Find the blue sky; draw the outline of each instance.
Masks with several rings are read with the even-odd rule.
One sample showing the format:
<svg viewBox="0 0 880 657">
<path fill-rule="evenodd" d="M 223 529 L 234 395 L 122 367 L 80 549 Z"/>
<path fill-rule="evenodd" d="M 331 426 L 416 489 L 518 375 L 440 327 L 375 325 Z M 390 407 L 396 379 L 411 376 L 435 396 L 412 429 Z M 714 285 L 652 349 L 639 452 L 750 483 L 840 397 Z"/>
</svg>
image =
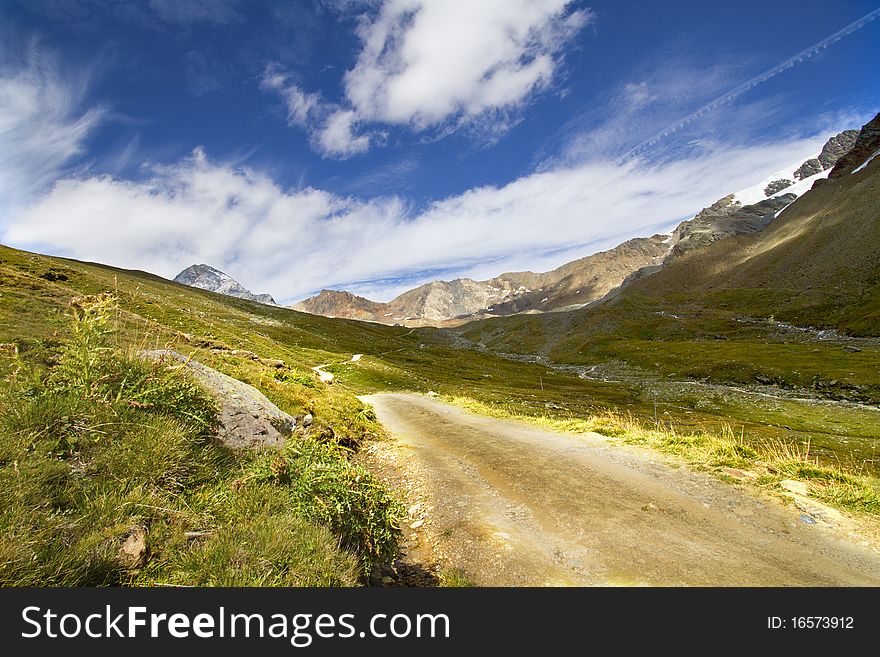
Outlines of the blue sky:
<svg viewBox="0 0 880 657">
<path fill-rule="evenodd" d="M 216 265 L 252 289 L 290 302 L 325 287 L 346 288 L 380 300 L 434 277 L 485 277 L 516 269 L 547 269 L 634 236 L 662 231 L 723 196 L 815 153 L 829 134 L 864 123 L 880 109 L 880 6 L 877 1 L 795 2 L 567 2 L 563 0 L 318 0 L 293 2 L 56 0 L 5 1 L 0 7 L 0 241 L 10 245 L 172 275 L 194 261 Z"/>
</svg>

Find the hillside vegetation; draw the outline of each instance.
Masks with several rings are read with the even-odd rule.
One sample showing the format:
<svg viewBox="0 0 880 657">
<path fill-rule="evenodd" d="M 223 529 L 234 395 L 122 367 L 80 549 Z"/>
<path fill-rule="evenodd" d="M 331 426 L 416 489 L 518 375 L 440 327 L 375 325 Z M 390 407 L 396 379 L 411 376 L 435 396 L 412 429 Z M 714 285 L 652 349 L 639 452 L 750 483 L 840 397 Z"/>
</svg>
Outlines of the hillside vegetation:
<svg viewBox="0 0 880 657">
<path fill-rule="evenodd" d="M 149 274 L 0 248 L 0 413 L 6 438 L 0 454 L 0 581 L 4 584 L 353 584 L 395 555 L 401 506 L 350 458 L 365 440 L 383 439 L 382 428 L 356 395 L 379 391 L 434 391 L 480 412 L 544 423 L 569 431 L 595 430 L 625 442 L 647 445 L 723 475 L 729 467 L 757 470 L 757 484 L 773 489 L 783 477 L 807 480 L 826 502 L 857 513 L 878 514 L 880 494 L 876 450 L 880 427 L 880 342 L 877 243 L 878 166 L 826 183 L 799 199 L 762 233 L 725 239 L 681 257 L 657 274 L 639 278 L 608 302 L 576 312 L 482 320 L 454 330 L 404 328 L 320 317 L 189 288 Z M 284 412 L 315 418 L 308 434 L 295 435 L 282 452 L 231 453 L 212 439 L 213 402 L 178 370 L 139 360 L 138 350 L 172 349 L 256 387 Z M 328 386 L 310 369 L 319 364 L 337 376 Z"/>
<path fill-rule="evenodd" d="M 27 320 L 32 328 L 56 326 L 54 335 L 5 343 L 0 401 L 0 529 L 0 586 L 144 584 L 211 585 L 353 585 L 396 554 L 400 505 L 364 471 L 350 462 L 344 439 L 355 442 L 376 428 L 368 412 L 354 413 L 333 399 L 325 400 L 326 408 L 345 414 L 339 435 L 298 436 L 281 451 L 247 452 L 227 450 L 212 437 L 216 424 L 215 401 L 175 368 L 136 357 L 136 320 L 117 305 L 115 296 L 105 293 L 71 299 L 68 309 L 55 308 L 43 324 L 35 312 Z M 315 389 L 311 378 L 285 385 Z M 142 342 L 159 335 L 148 331 L 139 336 Z"/>
</svg>

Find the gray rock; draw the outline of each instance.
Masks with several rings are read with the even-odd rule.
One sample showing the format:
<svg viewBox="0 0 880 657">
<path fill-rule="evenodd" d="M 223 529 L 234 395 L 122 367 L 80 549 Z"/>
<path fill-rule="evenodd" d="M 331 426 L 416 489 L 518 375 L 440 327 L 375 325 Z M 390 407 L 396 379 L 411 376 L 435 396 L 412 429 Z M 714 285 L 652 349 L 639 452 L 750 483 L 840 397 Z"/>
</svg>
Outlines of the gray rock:
<svg viewBox="0 0 880 657">
<path fill-rule="evenodd" d="M 770 197 L 787 188 L 794 184 L 792 180 L 786 179 L 777 179 L 767 185 L 764 190 L 765 196 Z"/>
<path fill-rule="evenodd" d="M 821 172 L 824 170 L 822 165 L 818 158 L 810 158 L 803 163 L 794 173 L 793 175 L 796 180 L 803 180 Z"/>
<path fill-rule="evenodd" d="M 743 206 L 731 195 L 720 200 L 711 206 L 703 210 L 692 219 L 681 223 L 673 232 L 672 239 L 673 246 L 665 262 L 679 257 L 690 251 L 700 248 L 719 240 L 735 235 L 740 235 L 758 232 L 767 226 L 779 212 L 796 199 L 794 194 L 789 193 L 765 199 L 755 204 Z"/>
<path fill-rule="evenodd" d="M 172 360 L 184 363 L 186 369 L 217 401 L 220 407 L 219 416 L 220 427 L 216 436 L 228 447 L 237 448 L 281 447 L 291 435 L 296 423 L 293 417 L 282 411 L 254 387 L 170 350 L 141 351 L 141 356 L 148 359 L 162 361 Z"/>
<path fill-rule="evenodd" d="M 877 114 L 873 119 L 863 126 L 850 150 L 840 157 L 829 175 L 829 179 L 839 178 L 852 172 L 864 163 L 870 157 L 880 149 L 880 114 Z"/>
<path fill-rule="evenodd" d="M 173 280 L 178 283 L 234 297 L 270 305 L 276 305 L 273 296 L 266 294 L 254 294 L 223 272 L 205 264 L 194 264 L 180 272 Z"/>
<path fill-rule="evenodd" d="M 848 130 L 842 132 L 828 140 L 824 146 L 818 158 L 824 170 L 830 169 L 845 155 L 853 148 L 859 136 L 859 130 Z"/>
<path fill-rule="evenodd" d="M 856 142 L 859 132 L 855 130 L 848 130 L 840 133 L 827 141 L 818 157 L 806 160 L 793 174 L 796 180 L 803 180 L 821 172 L 830 169 L 836 165 L 838 161 L 852 149 Z"/>
<path fill-rule="evenodd" d="M 117 558 L 122 565 L 130 569 L 139 569 L 145 565 L 148 555 L 148 547 L 146 541 L 146 530 L 142 527 L 134 527 L 129 532 L 124 542 L 118 551 Z"/>
</svg>

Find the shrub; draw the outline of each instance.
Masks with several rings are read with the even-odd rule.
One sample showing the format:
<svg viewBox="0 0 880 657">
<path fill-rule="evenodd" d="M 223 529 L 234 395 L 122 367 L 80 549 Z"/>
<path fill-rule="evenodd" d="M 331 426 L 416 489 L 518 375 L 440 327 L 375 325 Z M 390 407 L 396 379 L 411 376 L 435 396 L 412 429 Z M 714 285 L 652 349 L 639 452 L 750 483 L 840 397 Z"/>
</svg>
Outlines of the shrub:
<svg viewBox="0 0 880 657">
<path fill-rule="evenodd" d="M 270 481 L 287 487 L 297 508 L 308 517 L 325 524 L 339 537 L 343 547 L 353 551 L 361 558 L 365 574 L 374 566 L 389 561 L 397 555 L 400 532 L 398 522 L 404 515 L 403 507 L 365 470 L 348 462 L 344 448 L 331 443 L 320 443 L 310 439 L 296 441 L 289 441 L 281 454 L 266 456 L 255 469 L 254 477 L 255 481 Z"/>
</svg>

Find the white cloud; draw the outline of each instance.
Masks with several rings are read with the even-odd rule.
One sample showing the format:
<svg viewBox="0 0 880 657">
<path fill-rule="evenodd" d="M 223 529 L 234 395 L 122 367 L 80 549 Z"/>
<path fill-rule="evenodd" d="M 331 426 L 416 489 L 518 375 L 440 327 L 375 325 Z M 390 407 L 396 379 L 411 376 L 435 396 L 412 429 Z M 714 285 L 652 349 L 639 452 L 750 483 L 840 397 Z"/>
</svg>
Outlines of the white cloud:
<svg viewBox="0 0 880 657">
<path fill-rule="evenodd" d="M 571 10 L 572 0 L 386 0 L 373 18 L 362 17 L 357 33 L 363 44 L 355 65 L 344 76 L 345 98 L 339 105 L 309 105 L 309 111 L 302 112 L 303 98 L 314 98 L 275 70 L 268 70 L 262 85 L 277 90 L 287 102 L 290 124 L 303 126 L 306 122 L 314 133 L 313 143 L 324 155 L 346 157 L 369 149 L 370 137 L 355 130 L 358 125 L 378 124 L 406 126 L 414 130 L 471 125 L 491 115 L 496 133 L 511 121 L 505 115 L 517 109 L 539 91 L 548 88 L 561 62 L 561 52 L 593 16 L 588 10 Z"/>
<path fill-rule="evenodd" d="M 287 119 L 289 124 L 305 128 L 312 122 L 317 120 L 323 111 L 323 103 L 319 93 L 307 93 L 284 72 L 276 65 L 268 65 L 261 78 L 260 85 L 262 89 L 277 91 L 284 101 L 287 109 Z"/>
<path fill-rule="evenodd" d="M 308 132 L 312 147 L 324 156 L 344 158 L 367 151 L 371 140 L 369 135 L 361 135 L 355 136 L 354 131 L 357 118 L 355 111 L 324 102 L 320 93 L 304 91 L 291 75 L 282 70 L 276 65 L 268 65 L 264 71 L 260 81 L 261 88 L 278 92 L 284 102 L 287 110 L 287 121 L 289 125 L 303 128 Z"/>
<path fill-rule="evenodd" d="M 438 202 L 415 214 L 399 196 L 364 200 L 345 198 L 318 189 L 286 190 L 260 172 L 210 161 L 201 150 L 174 165 L 153 167 L 147 180 L 133 183 L 104 176 L 60 180 L 47 195 L 7 227 L 2 241 L 18 246 L 151 271 L 170 277 L 191 263 L 206 262 L 226 271 L 254 291 L 271 293 L 278 300 L 294 300 L 327 286 L 351 286 L 386 298 L 405 285 L 393 279 L 409 276 L 416 285 L 429 270 L 445 270 L 445 276 L 488 275 L 522 268 L 547 269 L 636 235 L 648 234 L 660 226 L 666 228 L 730 192 L 749 186 L 762 176 L 817 153 L 824 139 L 812 138 L 741 147 L 715 147 L 687 160 L 650 166 L 635 159 L 625 164 L 602 160 L 528 175 L 504 186 L 476 188 Z"/>
<path fill-rule="evenodd" d="M 64 173 L 69 162 L 83 152 L 84 142 L 102 120 L 104 109 L 94 108 L 84 112 L 78 110 L 86 85 L 86 79 L 59 70 L 57 63 L 33 45 L 27 49 L 25 62 L 11 63 L 7 54 L 3 56 L 0 71 L 0 222 L 16 207 L 26 203 Z"/>
<path fill-rule="evenodd" d="M 327 154 L 346 157 L 369 150 L 370 140 L 366 135 L 354 136 L 354 125 L 357 117 L 353 110 L 338 110 L 330 114 L 319 135 L 319 141 L 322 151 Z"/>
</svg>

